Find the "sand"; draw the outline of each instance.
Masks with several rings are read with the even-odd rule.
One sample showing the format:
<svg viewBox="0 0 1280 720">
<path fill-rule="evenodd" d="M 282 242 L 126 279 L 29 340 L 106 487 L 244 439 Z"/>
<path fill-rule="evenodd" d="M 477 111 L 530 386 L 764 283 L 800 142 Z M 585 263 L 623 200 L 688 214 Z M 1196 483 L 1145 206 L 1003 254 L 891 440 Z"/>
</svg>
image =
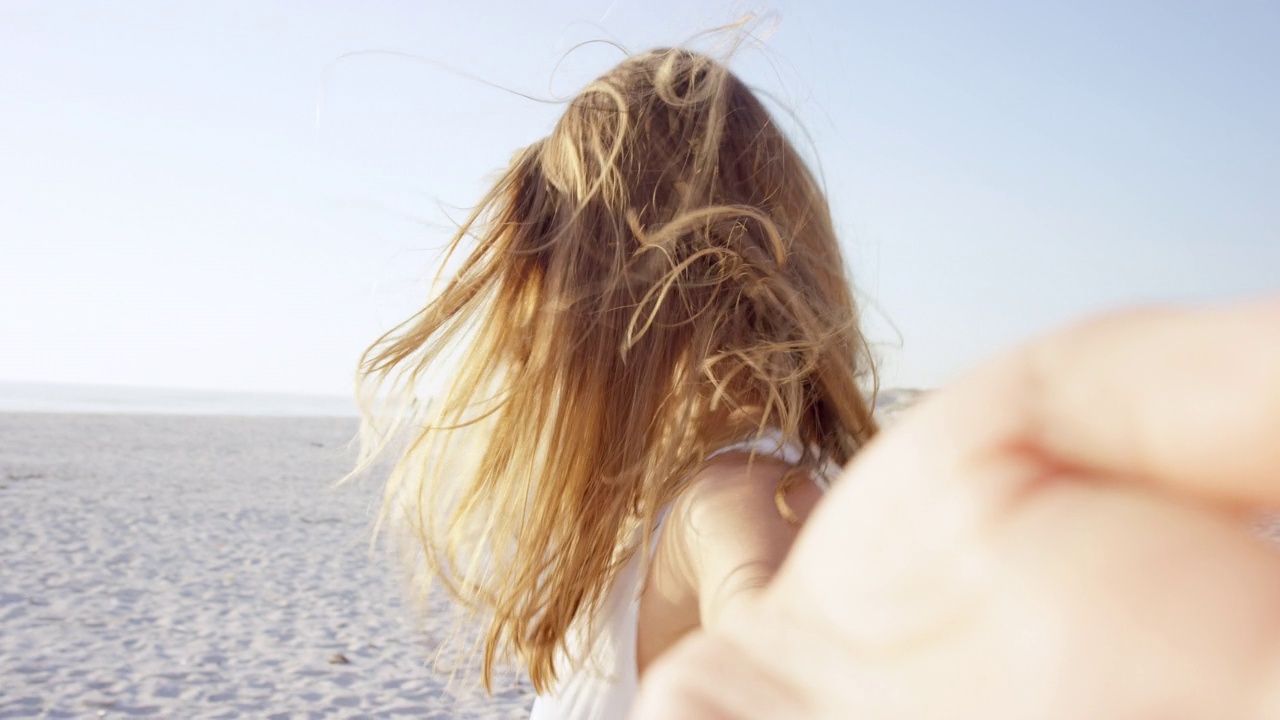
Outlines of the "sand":
<svg viewBox="0 0 1280 720">
<path fill-rule="evenodd" d="M 0 717 L 327 718 L 525 718 L 533 696 L 527 682 L 508 677 L 494 698 L 468 687 L 447 688 L 447 678 L 426 666 L 429 657 L 452 623 L 446 601 L 433 600 L 417 632 L 400 600 L 400 586 L 385 555 L 368 553 L 368 530 L 379 492 L 370 481 L 333 486 L 350 465 L 354 419 L 38 414 L 0 414 Z M 1280 525 L 1268 521 L 1258 529 L 1280 541 Z"/>
<path fill-rule="evenodd" d="M 496 698 L 463 688 L 446 691 L 446 678 L 426 667 L 432 648 L 451 624 L 446 602 L 433 601 L 419 634 L 401 605 L 399 587 L 386 556 L 368 551 L 368 531 L 378 492 L 369 482 L 333 487 L 350 464 L 354 419 L 27 414 L 0 414 L 0 717 L 328 718 L 332 717 L 525 718 L 533 695 L 527 683 L 509 679 Z"/>
</svg>

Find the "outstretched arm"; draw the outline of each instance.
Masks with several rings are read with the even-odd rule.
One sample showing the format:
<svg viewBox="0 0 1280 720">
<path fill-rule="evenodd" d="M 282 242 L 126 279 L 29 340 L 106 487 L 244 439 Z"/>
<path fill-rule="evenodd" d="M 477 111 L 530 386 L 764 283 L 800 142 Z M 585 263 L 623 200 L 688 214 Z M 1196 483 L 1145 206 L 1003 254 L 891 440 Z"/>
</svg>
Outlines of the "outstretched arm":
<svg viewBox="0 0 1280 720">
<path fill-rule="evenodd" d="M 981 718 L 985 720 L 1154 717 L 1255 720 L 1280 716 L 1280 557 L 1251 535 L 1240 510 L 1280 506 L 1280 301 L 1270 300 L 1222 309 L 1132 312 L 1087 323 L 1031 344 L 929 398 L 864 451 L 818 508 L 773 583 L 732 622 L 692 635 L 661 659 L 646 677 L 636 718 Z"/>
</svg>

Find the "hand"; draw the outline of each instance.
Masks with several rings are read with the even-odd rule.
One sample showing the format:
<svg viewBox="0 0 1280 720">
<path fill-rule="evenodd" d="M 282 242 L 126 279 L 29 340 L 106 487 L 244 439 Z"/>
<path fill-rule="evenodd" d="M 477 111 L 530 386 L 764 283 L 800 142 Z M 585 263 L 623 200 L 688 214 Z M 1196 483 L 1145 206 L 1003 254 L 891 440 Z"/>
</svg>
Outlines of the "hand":
<svg viewBox="0 0 1280 720">
<path fill-rule="evenodd" d="M 863 720 L 1182 719 L 1259 720 L 1280 718 L 1280 555 L 1250 534 L 1255 509 L 1280 506 L 1280 301 L 1272 300 L 1224 309 L 1132 312 L 1086 323 L 1027 346 L 929 397 L 861 454 L 817 509 L 767 592 L 715 632 L 692 633 L 646 673 L 633 718 L 855 718 Z"/>
</svg>

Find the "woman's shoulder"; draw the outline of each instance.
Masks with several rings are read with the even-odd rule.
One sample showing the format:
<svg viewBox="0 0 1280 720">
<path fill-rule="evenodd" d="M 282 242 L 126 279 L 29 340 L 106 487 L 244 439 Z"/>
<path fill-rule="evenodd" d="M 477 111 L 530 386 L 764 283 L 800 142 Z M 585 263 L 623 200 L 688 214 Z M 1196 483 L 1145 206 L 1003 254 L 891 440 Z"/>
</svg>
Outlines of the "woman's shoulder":
<svg viewBox="0 0 1280 720">
<path fill-rule="evenodd" d="M 810 481 L 787 483 L 787 476 L 798 468 L 779 458 L 731 451 L 713 458 L 691 478 L 686 488 L 675 501 L 664 524 L 662 543 L 654 570 L 664 577 L 676 573 L 666 585 L 685 589 L 678 593 L 696 603 L 696 615 L 704 627 L 715 625 L 732 605 L 763 588 L 784 560 L 804 520 L 822 496 L 817 484 Z M 779 501 L 779 489 L 784 488 L 783 503 Z M 793 514 L 788 518 L 784 506 Z"/>
<path fill-rule="evenodd" d="M 686 521 L 678 524 L 701 526 L 704 531 L 745 523 L 749 525 L 779 521 L 787 522 L 787 511 L 779 507 L 782 501 L 801 523 L 823 495 L 821 488 L 807 469 L 800 468 L 781 458 L 735 450 L 716 455 L 691 477 L 689 483 L 672 505 L 671 515 Z M 805 475 L 796 482 L 788 482 L 788 475 L 796 471 Z"/>
</svg>

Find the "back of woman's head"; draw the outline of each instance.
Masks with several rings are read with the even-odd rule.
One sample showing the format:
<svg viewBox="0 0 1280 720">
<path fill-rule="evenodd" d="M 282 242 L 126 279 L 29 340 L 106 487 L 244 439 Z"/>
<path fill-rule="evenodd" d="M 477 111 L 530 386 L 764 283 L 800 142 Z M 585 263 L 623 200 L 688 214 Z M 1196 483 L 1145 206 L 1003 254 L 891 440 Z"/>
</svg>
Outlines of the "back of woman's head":
<svg viewBox="0 0 1280 720">
<path fill-rule="evenodd" d="M 721 63 L 687 50 L 660 50 L 629 58 L 575 96 L 550 135 L 522 151 L 455 237 L 451 251 L 475 241 L 457 274 L 425 309 L 368 349 L 361 372 L 371 392 L 412 393 L 413 385 L 456 352 L 457 370 L 448 392 L 430 402 L 430 418 L 409 417 L 414 432 L 389 482 L 384 517 L 406 523 L 427 571 L 484 619 L 486 681 L 494 660 L 514 653 L 541 691 L 556 677 L 555 655 L 574 619 L 595 609 L 621 562 L 711 450 L 762 429 L 778 429 L 807 448 L 807 463 L 844 462 L 876 431 L 858 382 L 871 369 L 827 205 L 816 180 L 756 96 Z"/>
</svg>

